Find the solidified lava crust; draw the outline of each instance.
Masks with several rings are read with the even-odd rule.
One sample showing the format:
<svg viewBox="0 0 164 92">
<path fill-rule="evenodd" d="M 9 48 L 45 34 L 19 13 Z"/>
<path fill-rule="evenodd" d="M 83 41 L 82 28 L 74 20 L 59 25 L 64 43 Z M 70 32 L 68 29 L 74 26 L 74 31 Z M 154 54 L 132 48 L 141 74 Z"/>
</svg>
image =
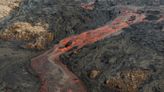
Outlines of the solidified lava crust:
<svg viewBox="0 0 164 92">
<path fill-rule="evenodd" d="M 31 64 L 32 66 L 32 67 L 38 75 L 42 83 L 40 90 L 40 92 L 50 92 L 59 91 L 59 92 L 63 91 L 65 86 L 66 86 L 69 84 L 74 86 L 79 84 L 79 88 L 78 91 L 76 90 L 76 86 L 72 88 L 68 86 L 67 90 L 68 92 L 68 89 L 74 92 L 83 92 L 87 92 L 87 90 L 81 81 L 72 73 L 69 70 L 59 59 L 60 55 L 73 50 L 75 51 L 89 44 L 95 43 L 95 42 L 103 39 L 112 35 L 113 34 L 119 32 L 117 31 L 121 31 L 121 29 L 129 27 L 130 25 L 144 21 L 145 16 L 142 14 L 134 13 L 136 12 L 125 10 L 120 16 L 115 19 L 110 23 L 106 25 L 101 27 L 94 30 L 90 30 L 81 34 L 69 37 L 62 40 L 57 44 L 55 45 L 51 52 L 47 52 L 40 56 L 33 59 Z M 58 77 L 54 76 L 60 71 L 60 73 L 63 73 L 63 75 L 60 80 L 55 79 Z M 76 80 L 80 81 L 76 83 L 73 82 L 75 78 Z M 49 79 L 49 77 L 57 77 L 55 78 L 53 78 Z M 59 86 L 59 85 L 64 86 L 62 87 Z"/>
<path fill-rule="evenodd" d="M 163 42 L 164 36 L 164 0 L 1 0 L 0 5 L 0 92 L 164 92 L 164 66 L 164 40 Z"/>
<path fill-rule="evenodd" d="M 163 63 L 164 57 L 164 49 L 163 47 L 164 43 L 163 38 L 164 40 L 164 32 L 162 29 L 164 21 L 162 22 L 146 21 L 144 22 L 135 24 L 128 28 L 124 29 L 124 32 L 123 32 L 119 35 L 99 41 L 91 45 L 85 46 L 77 51 L 70 51 L 64 54 L 60 57 L 64 64 L 66 64 L 70 70 L 76 74 L 84 83 L 87 87 L 89 91 L 90 92 L 146 92 L 162 92 L 164 91 L 163 87 L 164 75 L 163 77 L 164 61 Z M 96 74 L 95 73 L 96 77 L 94 78 L 90 77 L 95 70 L 101 72 Z"/>
</svg>

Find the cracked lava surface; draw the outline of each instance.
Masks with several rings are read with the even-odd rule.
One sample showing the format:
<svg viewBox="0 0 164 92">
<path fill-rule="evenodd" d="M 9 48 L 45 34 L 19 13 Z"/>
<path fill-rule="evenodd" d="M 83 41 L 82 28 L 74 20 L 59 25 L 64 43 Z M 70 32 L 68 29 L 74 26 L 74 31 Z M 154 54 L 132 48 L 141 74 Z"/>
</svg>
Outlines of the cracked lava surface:
<svg viewBox="0 0 164 92">
<path fill-rule="evenodd" d="M 164 35 L 164 29 L 163 25 L 164 23 L 163 0 L 142 0 L 138 1 L 134 0 L 106 0 L 102 2 L 99 0 L 35 0 L 2 0 L 0 4 L 0 23 L 0 92 L 106 92 L 110 91 L 115 92 L 163 92 L 163 80 L 163 72 L 164 48 L 163 50 L 164 43 L 163 39 Z M 95 2 L 89 2 L 91 1 L 97 1 Z"/>
<path fill-rule="evenodd" d="M 35 70 L 39 77 L 42 82 L 41 85 L 40 92 L 54 92 L 55 89 L 56 91 L 57 92 L 87 92 L 87 90 L 85 86 L 80 79 L 73 74 L 64 64 L 60 61 L 59 56 L 64 53 L 73 49 L 75 49 L 77 50 L 87 45 L 111 36 L 116 33 L 117 33 L 122 30 L 121 29 L 129 27 L 130 25 L 144 21 L 145 16 L 136 12 L 130 11 L 124 11 L 120 16 L 115 19 L 110 23 L 109 23 L 104 26 L 98 28 L 94 30 L 90 30 L 81 34 L 69 37 L 62 40 L 57 44 L 50 50 L 45 53 L 44 54 L 33 59 L 31 65 L 34 70 Z M 57 74 L 60 73 L 64 74 L 62 78 L 57 78 Z M 61 70 L 59 71 L 61 72 L 57 72 L 57 69 Z"/>
</svg>

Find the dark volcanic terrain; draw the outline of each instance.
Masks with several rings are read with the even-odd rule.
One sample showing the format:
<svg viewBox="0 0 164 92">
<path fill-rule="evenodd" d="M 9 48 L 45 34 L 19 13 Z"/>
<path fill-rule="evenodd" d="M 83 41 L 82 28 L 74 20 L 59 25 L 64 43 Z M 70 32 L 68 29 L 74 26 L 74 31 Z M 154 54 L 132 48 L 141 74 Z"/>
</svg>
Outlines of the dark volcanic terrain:
<svg viewBox="0 0 164 92">
<path fill-rule="evenodd" d="M 41 81 L 36 72 L 30 67 L 31 59 L 43 53 L 47 50 L 51 48 L 61 40 L 67 37 L 85 32 L 89 30 L 95 29 L 112 22 L 117 17 L 121 15 L 121 12 L 127 9 L 134 10 L 146 16 L 144 21 L 130 26 L 121 30 L 123 33 L 108 37 L 95 43 L 83 47 L 78 50 L 72 50 L 65 53 L 60 56 L 62 63 L 68 66 L 68 68 L 84 82 L 89 92 L 164 92 L 164 17 L 164 0 L 97 0 L 94 4 L 93 9 L 88 10 L 80 6 L 83 4 L 92 2 L 95 0 L 1 0 L 0 3 L 0 92 L 45 92 L 43 91 L 39 91 L 41 85 Z M 70 91 L 63 91 L 66 92 L 72 92 Z M 64 76 L 59 74 L 58 76 Z"/>
<path fill-rule="evenodd" d="M 164 31 L 161 30 L 162 27 L 164 22 L 162 23 L 148 23 L 144 23 L 136 24 L 131 26 L 130 28 L 124 29 L 124 32 L 117 36 L 111 37 L 88 46 L 86 46 L 81 49 L 76 53 L 73 51 L 71 51 L 61 56 L 63 63 L 64 63 L 69 66 L 69 68 L 81 78 L 85 83 L 90 91 L 88 92 L 109 92 L 110 89 L 111 91 L 112 92 L 163 92 L 164 90 L 163 88 L 164 84 L 164 70 L 163 72 L 164 66 L 164 52 L 164 46 L 163 48 L 164 43 L 163 38 L 164 40 Z"/>
</svg>

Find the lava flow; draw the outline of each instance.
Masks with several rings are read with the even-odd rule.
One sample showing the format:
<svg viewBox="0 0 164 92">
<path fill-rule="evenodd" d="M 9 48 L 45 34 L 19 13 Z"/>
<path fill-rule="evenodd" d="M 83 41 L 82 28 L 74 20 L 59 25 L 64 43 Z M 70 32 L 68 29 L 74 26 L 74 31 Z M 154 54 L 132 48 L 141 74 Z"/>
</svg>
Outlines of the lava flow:
<svg viewBox="0 0 164 92">
<path fill-rule="evenodd" d="M 71 50 L 76 50 L 81 48 L 86 45 L 94 43 L 107 37 L 109 37 L 115 33 L 121 32 L 120 31 L 124 28 L 126 28 L 133 24 L 142 22 L 143 21 L 145 17 L 143 14 L 139 14 L 135 12 L 127 11 L 123 13 L 118 17 L 110 23 L 106 24 L 106 25 L 101 27 L 94 30 L 90 30 L 86 32 L 66 38 L 60 41 L 59 44 L 56 44 L 53 49 L 52 49 L 41 55 L 33 59 L 31 65 L 33 69 L 38 75 L 42 83 L 41 84 L 40 92 L 87 92 L 87 90 L 84 84 L 80 81 L 78 77 L 73 74 L 59 59 L 59 56 L 62 54 Z"/>
<path fill-rule="evenodd" d="M 59 57 L 59 55 L 68 51 L 74 48 L 75 48 L 79 49 L 86 45 L 91 44 L 97 41 L 104 39 L 105 37 L 109 37 L 110 36 L 114 33 L 116 33 L 120 31 L 121 29 L 126 28 L 133 24 L 141 22 L 144 20 L 145 16 L 141 14 L 139 14 L 132 12 L 127 11 L 125 12 L 120 16 L 114 20 L 110 23 L 106 25 L 101 27 L 94 30 L 92 30 L 82 33 L 78 35 L 72 36 L 64 39 L 59 42 L 59 44 L 55 45 L 54 49 L 54 54 L 52 54 L 53 56 L 58 55 Z"/>
</svg>

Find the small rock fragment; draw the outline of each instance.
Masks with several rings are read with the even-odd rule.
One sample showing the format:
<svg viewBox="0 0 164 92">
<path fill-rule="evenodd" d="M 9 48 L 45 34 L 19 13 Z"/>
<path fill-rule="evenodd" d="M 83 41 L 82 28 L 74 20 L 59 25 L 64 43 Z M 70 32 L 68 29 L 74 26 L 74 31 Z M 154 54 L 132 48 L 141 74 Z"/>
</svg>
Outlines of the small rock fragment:
<svg viewBox="0 0 164 92">
<path fill-rule="evenodd" d="M 98 70 L 92 70 L 89 75 L 90 78 L 95 79 L 100 73 L 100 71 Z"/>
</svg>

